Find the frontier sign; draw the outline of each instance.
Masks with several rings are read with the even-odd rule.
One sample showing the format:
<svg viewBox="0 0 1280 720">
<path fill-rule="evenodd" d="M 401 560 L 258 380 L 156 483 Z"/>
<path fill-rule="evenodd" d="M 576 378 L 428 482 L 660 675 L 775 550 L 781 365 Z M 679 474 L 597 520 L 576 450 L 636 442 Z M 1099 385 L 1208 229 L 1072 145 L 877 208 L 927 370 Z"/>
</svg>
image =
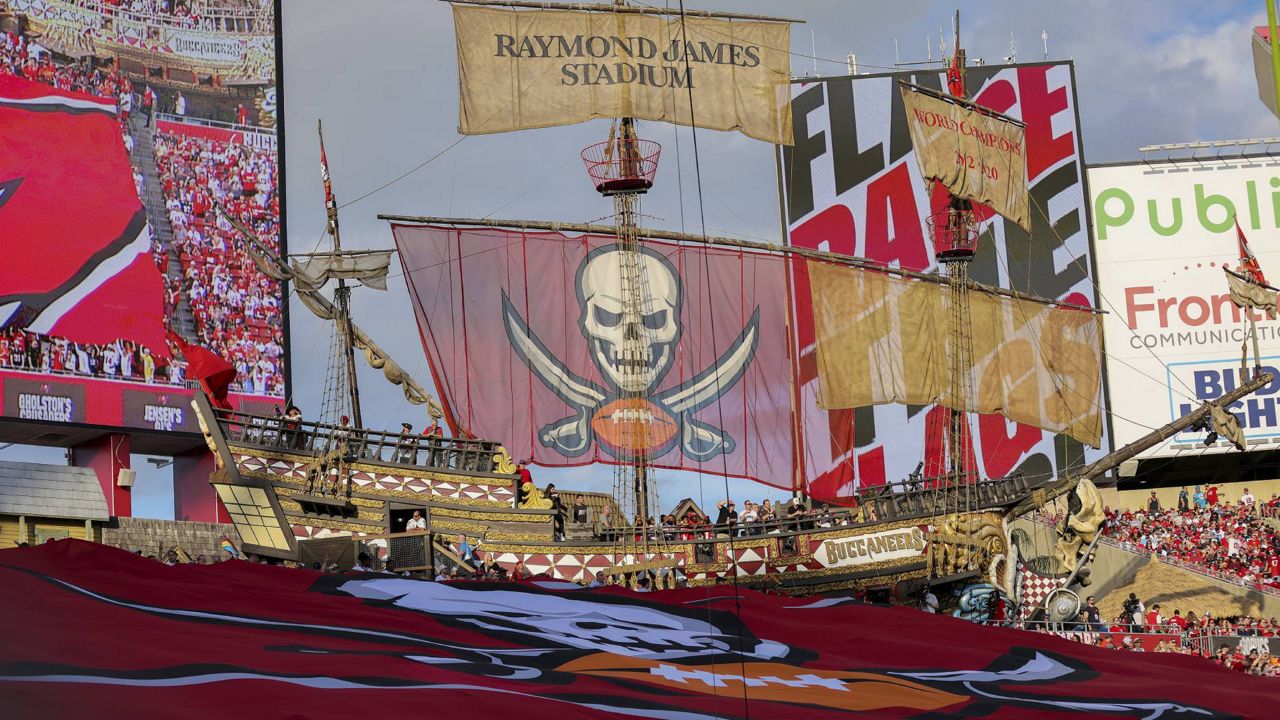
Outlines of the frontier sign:
<svg viewBox="0 0 1280 720">
<path fill-rule="evenodd" d="M 885 561 L 908 559 L 923 556 L 926 546 L 924 531 L 918 527 L 907 527 L 894 530 L 823 541 L 814 553 L 814 558 L 826 568 L 857 566 Z"/>
</svg>

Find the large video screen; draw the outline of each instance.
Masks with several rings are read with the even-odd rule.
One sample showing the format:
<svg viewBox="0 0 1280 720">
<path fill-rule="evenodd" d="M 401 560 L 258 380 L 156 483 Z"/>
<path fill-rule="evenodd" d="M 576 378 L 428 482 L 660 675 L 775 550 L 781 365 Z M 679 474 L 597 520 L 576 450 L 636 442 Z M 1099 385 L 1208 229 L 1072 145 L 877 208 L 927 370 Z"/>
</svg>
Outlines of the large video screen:
<svg viewBox="0 0 1280 720">
<path fill-rule="evenodd" d="M 214 350 L 238 369 L 231 402 L 260 412 L 280 403 L 285 395 L 287 342 L 281 284 L 258 271 L 241 236 L 217 207 L 238 218 L 277 252 L 280 248 L 280 168 L 276 127 L 276 11 L 271 0 L 0 0 L 0 393 L 4 418 L 174 431 L 199 431 L 188 403 L 196 383 L 188 377 L 179 347 L 184 342 Z"/>
<path fill-rule="evenodd" d="M 1093 201 L 1100 290 L 1111 311 L 1104 319 L 1116 443 L 1128 443 L 1234 389 L 1240 382 L 1242 346 L 1249 354 L 1248 368 L 1252 371 L 1254 345 L 1250 335 L 1252 314 L 1264 369 L 1275 373 L 1280 361 L 1274 350 L 1280 322 L 1260 310 L 1240 311 L 1230 300 L 1224 269 L 1238 265 L 1237 220 L 1264 270 L 1280 269 L 1280 254 L 1272 241 L 1278 217 L 1274 188 L 1280 184 L 1280 158 L 1261 156 L 1214 160 L 1155 161 L 1089 169 L 1089 181 Z M 1239 420 L 1251 450 L 1274 450 L 1280 442 L 1279 382 L 1274 382 L 1228 408 Z M 1168 457 L 1234 450 L 1225 440 L 1206 448 L 1204 432 L 1183 432 L 1139 457 Z"/>
<path fill-rule="evenodd" d="M 945 197 L 929 193 L 919 171 L 898 86 L 899 79 L 940 90 L 946 86 L 942 71 L 934 69 L 795 82 L 792 103 L 795 145 L 782 153 L 789 238 L 792 245 L 860 256 L 885 265 L 930 272 L 938 270 L 929 228 L 934 215 L 945 210 Z M 967 85 L 974 101 L 1026 122 L 1027 174 L 1032 205 L 1030 234 L 1014 223 L 983 210 L 978 251 L 969 273 L 976 281 L 1097 308 L 1088 224 L 1088 206 L 1073 68 L 1069 62 L 969 67 Z M 857 488 L 904 480 L 918 468 L 931 475 L 944 454 L 936 407 L 889 405 L 830 412 L 818 407 L 815 329 L 808 274 L 800 264 L 793 279 L 795 351 L 799 361 L 795 380 L 804 484 L 815 497 L 849 496 Z M 997 414 L 972 418 L 971 463 L 986 477 L 1004 477 L 1016 474 L 1039 480 L 1102 455 L 1111 443 L 1104 435 L 1100 449 L 1089 449 L 1067 436 L 1008 421 Z"/>
</svg>

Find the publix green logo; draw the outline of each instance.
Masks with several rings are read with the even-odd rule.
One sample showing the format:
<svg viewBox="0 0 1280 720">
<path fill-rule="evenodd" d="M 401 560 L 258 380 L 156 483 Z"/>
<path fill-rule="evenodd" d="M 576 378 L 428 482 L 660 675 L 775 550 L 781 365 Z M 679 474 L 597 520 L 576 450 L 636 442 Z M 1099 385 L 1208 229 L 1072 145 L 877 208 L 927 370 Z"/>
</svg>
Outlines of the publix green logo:
<svg viewBox="0 0 1280 720">
<path fill-rule="evenodd" d="M 1270 177 L 1271 191 L 1259 190 L 1259 180 L 1250 180 L 1234 184 L 1218 182 L 1213 183 L 1214 189 L 1228 189 L 1228 194 L 1208 193 L 1201 182 L 1186 186 L 1176 193 L 1165 192 L 1155 198 L 1119 187 L 1110 187 L 1096 193 L 1094 200 L 1094 216 L 1098 240 L 1107 240 L 1110 230 L 1141 222 L 1140 232 L 1147 229 L 1161 236 L 1174 236 L 1185 229 L 1195 231 L 1201 229 L 1210 233 L 1225 233 L 1232 229 L 1237 215 L 1243 228 L 1262 229 L 1264 222 L 1270 227 L 1280 227 L 1280 177 Z"/>
</svg>

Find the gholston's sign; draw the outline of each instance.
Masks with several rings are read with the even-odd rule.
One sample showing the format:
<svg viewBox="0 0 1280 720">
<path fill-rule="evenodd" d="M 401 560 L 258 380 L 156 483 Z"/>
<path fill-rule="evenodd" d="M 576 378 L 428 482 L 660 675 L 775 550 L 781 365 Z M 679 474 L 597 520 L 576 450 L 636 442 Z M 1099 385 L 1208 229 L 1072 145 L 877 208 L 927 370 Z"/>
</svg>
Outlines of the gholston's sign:
<svg viewBox="0 0 1280 720">
<path fill-rule="evenodd" d="M 737 130 L 753 138 L 786 145 L 792 144 L 789 92 L 789 25 L 775 22 L 737 22 L 702 18 L 671 19 L 639 14 L 541 10 L 530 11 L 454 6 L 461 98 L 460 131 L 465 134 L 481 134 L 576 123 L 595 118 L 634 117 L 721 130 Z"/>
<path fill-rule="evenodd" d="M 923 530 L 917 526 L 823 541 L 814 554 L 814 558 L 826 568 L 856 566 L 891 560 L 908 559 L 923 556 L 926 546 L 926 542 Z"/>
<path fill-rule="evenodd" d="M 4 416 L 13 418 L 53 422 L 85 422 L 85 387 L 77 383 L 63 383 L 51 381 L 8 378 L 4 382 Z"/>
</svg>

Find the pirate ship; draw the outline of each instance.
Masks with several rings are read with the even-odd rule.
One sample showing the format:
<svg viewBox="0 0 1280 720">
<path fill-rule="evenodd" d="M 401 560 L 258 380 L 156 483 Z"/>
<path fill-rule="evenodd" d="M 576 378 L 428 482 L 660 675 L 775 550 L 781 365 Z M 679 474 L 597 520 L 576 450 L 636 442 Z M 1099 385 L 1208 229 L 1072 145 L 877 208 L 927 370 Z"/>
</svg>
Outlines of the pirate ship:
<svg viewBox="0 0 1280 720">
<path fill-rule="evenodd" d="M 788 19 L 635 7 L 537 4 L 534 11 L 480 0 L 454 4 L 463 82 L 462 131 L 484 133 L 612 116 L 609 136 L 581 153 L 593 187 L 613 204 L 614 225 L 388 215 L 409 282 L 441 404 L 352 323 L 347 280 L 383 288 L 391 253 L 353 253 L 341 249 L 337 210 L 320 141 L 332 251 L 289 260 L 274 256 L 241 227 L 264 272 L 295 284 L 303 304 L 334 327 L 321 415 L 314 419 L 254 416 L 221 406 L 214 392 L 197 398 L 196 408 L 218 468 L 211 480 L 250 552 L 293 562 L 332 557 L 357 542 L 378 547 L 399 570 L 428 570 L 442 563 L 475 570 L 447 541 L 459 534 L 479 543 L 485 563 L 580 582 L 601 571 L 627 583 L 644 576 L 696 586 L 727 582 L 798 593 L 859 589 L 910 602 L 924 587 L 943 587 L 962 612 L 988 613 L 992 598 L 1019 599 L 1018 551 L 1009 523 L 1063 497 L 1069 509 L 1045 553 L 1060 591 L 1045 602 L 1054 616 L 1073 616 L 1078 600 L 1068 588 L 1087 579 L 1086 561 L 1098 535 L 1102 507 L 1092 481 L 1139 452 L 1191 427 L 1211 427 L 1230 438 L 1233 418 L 1221 409 L 1268 383 L 1271 377 L 1255 371 L 1234 391 L 1122 449 L 1056 477 L 979 477 L 971 458 L 970 411 L 996 411 L 1023 422 L 1027 417 L 979 402 L 973 349 L 1001 342 L 976 331 L 975 313 L 1052 311 L 1083 319 L 1073 343 L 1041 343 L 1041 355 L 1083 342 L 1088 372 L 1099 373 L 1099 336 L 1088 332 L 1092 311 L 976 283 L 967 276 L 980 239 L 979 202 L 1020 223 L 1028 211 L 1017 121 L 965 99 L 964 55 L 957 39 L 944 93 L 903 83 L 903 101 L 919 109 L 912 135 L 919 155 L 962 159 L 943 171 L 922 161 L 921 174 L 946 197 L 929 224 L 938 273 L 911 272 L 832 252 L 639 227 L 639 203 L 655 181 L 661 148 L 637 134 L 637 117 L 742 132 L 781 144 L 790 143 Z M 831 517 L 802 516 L 757 527 L 669 527 L 653 520 L 662 503 L 655 468 L 673 467 L 773 482 L 793 468 L 750 467 L 751 415 L 787 423 L 799 411 L 761 349 L 789 341 L 790 294 L 758 278 L 787 281 L 800 263 L 812 274 L 854 273 L 865 305 L 912 292 L 932 298 L 909 310 L 946 319 L 927 352 L 909 358 L 942 413 L 946 453 L 923 474 L 861 493 L 854 508 Z M 519 75 L 521 59 L 612 51 L 670 63 L 663 77 L 685 76 L 685 94 L 663 87 L 661 102 L 647 104 L 639 69 L 604 110 L 543 103 L 566 118 L 509 116 L 508 106 L 470 95 L 493 48 L 467 55 L 477 32 L 493 35 L 505 76 Z M 589 523 L 568 523 L 553 497 L 521 478 L 508 447 L 545 464 L 601 463 L 613 468 L 613 487 Z M 451 437 L 383 432 L 363 427 L 355 375 L 360 351 L 413 401 L 450 425 Z M 837 342 L 864 306 L 832 306 L 819 344 L 826 404 L 840 407 L 839 385 L 848 379 Z M 1098 393 L 1069 400 L 1048 356 L 1045 382 L 1062 402 L 1056 418 L 1031 418 L 1057 430 L 1072 428 L 1080 411 L 1092 419 L 1095 444 L 1101 403 Z M 724 107 L 697 105 L 694 92 L 744 80 L 762 89 L 724 88 L 734 97 L 765 98 L 764 118 L 716 117 Z M 556 316 L 528 297 L 531 285 L 559 280 L 573 289 Z M 783 401 L 749 408 L 729 406 L 747 391 L 781 382 Z M 692 20 L 717 25 L 728 47 L 693 41 Z M 854 402 L 919 402 L 914 394 L 889 392 Z M 467 274 L 496 256 L 507 258 L 489 277 Z M 425 267 L 436 272 L 436 285 L 419 285 L 412 275 Z M 701 72 L 722 55 L 734 74 Z M 750 300 L 716 315 L 727 294 Z M 425 530 L 403 530 L 415 512 L 425 519 Z M 506 344 L 501 354 L 485 343 L 500 333 Z M 320 292 L 330 279 L 338 286 L 331 301 Z M 486 367 L 507 379 L 471 377 Z M 600 66 L 622 78 L 629 65 Z M 577 21 L 588 29 L 575 35 L 564 28 Z M 866 375 L 893 374 L 873 364 Z M 750 67 L 773 72 L 752 78 Z"/>
</svg>

